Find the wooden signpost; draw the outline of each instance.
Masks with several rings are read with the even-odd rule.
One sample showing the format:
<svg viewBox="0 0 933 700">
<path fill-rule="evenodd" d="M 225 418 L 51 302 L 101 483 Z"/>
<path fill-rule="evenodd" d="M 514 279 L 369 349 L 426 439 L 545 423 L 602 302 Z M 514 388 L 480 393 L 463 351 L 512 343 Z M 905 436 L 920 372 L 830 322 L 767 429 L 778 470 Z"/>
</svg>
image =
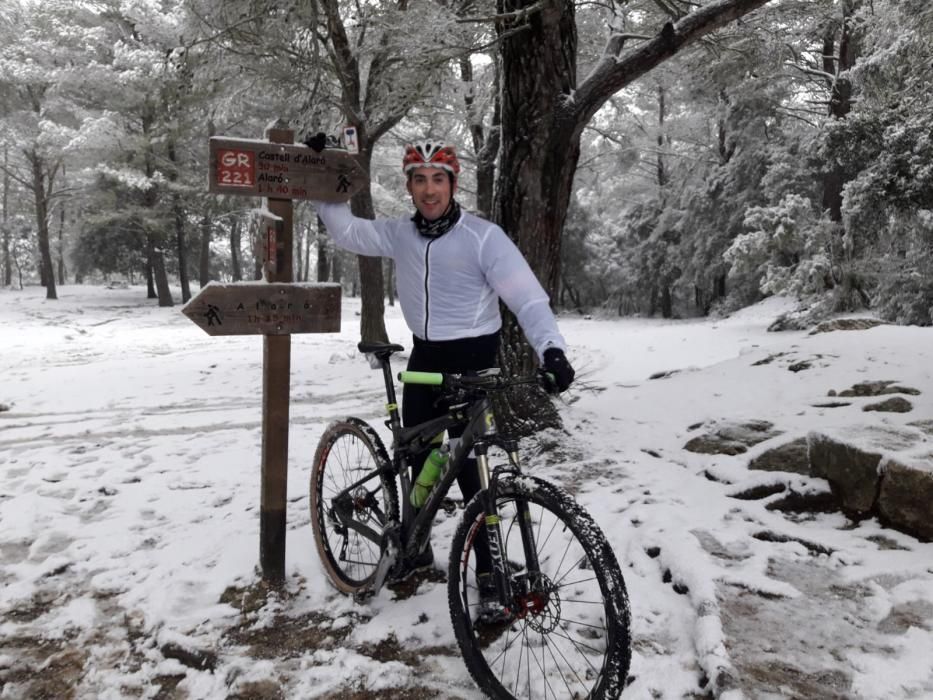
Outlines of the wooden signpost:
<svg viewBox="0 0 933 700">
<path fill-rule="evenodd" d="M 240 283 L 223 283 L 211 282 L 182 309 L 183 313 L 211 336 L 260 334 L 269 335 L 288 335 L 296 333 L 324 333 L 340 331 L 340 312 L 341 288 L 339 284 Z"/>
<path fill-rule="evenodd" d="M 293 199 L 314 199 L 332 202 L 345 202 L 368 182 L 366 174 L 347 150 L 294 146 L 294 132 L 279 122 L 266 130 L 267 141 L 211 137 L 210 144 L 209 190 L 213 193 L 267 197 L 261 221 L 265 259 L 265 282 L 223 284 L 209 283 L 183 307 L 182 312 L 210 335 L 263 334 L 263 397 L 260 514 L 260 561 L 264 580 L 277 584 L 285 579 L 285 555 L 291 334 L 336 332 L 340 330 L 340 286 L 335 284 L 293 284 Z"/>
<path fill-rule="evenodd" d="M 343 149 L 323 148 L 319 151 L 306 146 L 255 140 L 237 139 L 215 136 L 210 139 L 210 160 L 211 166 L 210 191 L 214 193 L 256 196 L 285 199 L 309 199 L 340 202 L 346 201 L 368 182 L 366 174 L 353 156 Z"/>
</svg>

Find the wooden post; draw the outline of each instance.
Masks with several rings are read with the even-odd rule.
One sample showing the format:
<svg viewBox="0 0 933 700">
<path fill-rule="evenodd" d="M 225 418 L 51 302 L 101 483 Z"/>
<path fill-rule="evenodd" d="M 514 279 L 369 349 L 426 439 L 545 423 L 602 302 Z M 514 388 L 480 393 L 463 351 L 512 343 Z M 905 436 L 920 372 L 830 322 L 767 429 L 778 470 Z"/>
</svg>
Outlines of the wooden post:
<svg viewBox="0 0 933 700">
<path fill-rule="evenodd" d="M 368 183 L 368 175 L 346 148 L 327 148 L 326 139 L 321 136 L 319 146 L 294 145 L 294 133 L 280 120 L 266 128 L 266 140 L 211 136 L 209 144 L 210 162 L 208 180 L 210 193 L 250 197 L 265 196 L 268 215 L 263 217 L 264 240 L 262 247 L 268 258 L 264 265 L 265 281 L 254 284 L 208 284 L 184 306 L 183 313 L 210 335 L 263 334 L 263 398 L 260 515 L 260 562 L 264 582 L 280 585 L 285 579 L 286 526 L 291 334 L 340 332 L 340 285 L 295 285 L 293 267 L 293 199 L 310 199 L 344 203 Z"/>
<path fill-rule="evenodd" d="M 260 562 L 264 580 L 275 585 L 285 580 L 286 523 L 290 374 L 290 335 L 264 335 L 263 348 L 263 400 L 260 529 Z M 293 207 L 291 199 L 279 199 L 267 198 L 267 209 L 282 219 L 282 225 L 277 233 L 275 271 L 266 273 L 267 282 L 293 282 Z M 266 137 L 272 143 L 294 144 L 294 131 L 286 128 L 281 121 L 267 128 Z"/>
</svg>

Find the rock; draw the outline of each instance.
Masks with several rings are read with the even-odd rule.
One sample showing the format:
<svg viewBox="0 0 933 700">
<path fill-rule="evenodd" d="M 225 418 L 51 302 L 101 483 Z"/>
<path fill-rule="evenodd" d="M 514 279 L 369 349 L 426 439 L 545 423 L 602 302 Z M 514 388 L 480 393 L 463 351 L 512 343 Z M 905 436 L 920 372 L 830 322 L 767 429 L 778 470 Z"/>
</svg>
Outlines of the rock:
<svg viewBox="0 0 933 700">
<path fill-rule="evenodd" d="M 212 651 L 186 647 L 173 641 L 162 645 L 161 652 L 164 657 L 177 660 L 184 665 L 188 667 L 200 670 L 214 670 L 217 664 L 218 658 L 216 653 Z"/>
<path fill-rule="evenodd" d="M 922 392 L 914 388 L 895 385 L 895 381 L 872 381 L 855 384 L 851 389 L 847 389 L 838 393 L 839 397 L 866 396 L 871 397 L 898 393 L 912 395 L 918 395 Z M 837 394 L 830 393 L 831 397 Z"/>
<path fill-rule="evenodd" d="M 763 420 L 753 420 L 738 424 L 726 424 L 716 430 L 717 434 L 735 440 L 743 442 L 750 446 L 754 445 L 776 436 L 780 435 L 782 431 L 773 431 L 773 423 Z"/>
<path fill-rule="evenodd" d="M 807 435 L 811 475 L 827 479 L 834 494 L 839 500 L 843 511 L 850 517 L 858 519 L 868 516 L 871 512 L 877 497 L 880 478 L 878 467 L 882 456 L 880 452 L 874 452 L 841 442 L 831 437 L 814 432 Z"/>
<path fill-rule="evenodd" d="M 775 360 L 787 354 L 788 353 L 780 352 L 781 353 L 772 354 L 767 357 L 752 363 L 752 366 L 761 366 L 769 364 Z"/>
<path fill-rule="evenodd" d="M 893 527 L 928 541 L 933 541 L 933 453 L 926 460 L 902 461 L 895 458 L 889 459 L 885 464 L 878 505 L 879 515 Z"/>
<path fill-rule="evenodd" d="M 691 452 L 702 454 L 722 454 L 732 456 L 745 453 L 748 449 L 746 445 L 728 440 L 726 440 L 714 434 L 707 434 L 693 438 L 684 445 L 684 449 Z"/>
<path fill-rule="evenodd" d="M 867 318 L 851 318 L 847 319 L 836 319 L 819 323 L 808 335 L 812 335 L 840 330 L 844 331 L 853 330 L 866 330 L 881 325 L 886 325 L 886 322 L 877 319 Z"/>
<path fill-rule="evenodd" d="M 933 420 L 914 421 L 907 430 L 883 426 L 854 426 L 833 436 L 812 432 L 807 437 L 812 476 L 826 478 L 833 494 L 848 516 L 854 519 L 876 514 L 884 524 L 923 540 L 933 541 L 933 453 L 930 449 L 927 430 L 933 430 Z M 852 445 L 847 441 L 850 434 Z"/>
<path fill-rule="evenodd" d="M 269 679 L 242 682 L 237 685 L 235 690 L 230 694 L 226 696 L 226 700 L 281 700 L 286 697 L 284 691 L 276 681 Z"/>
<path fill-rule="evenodd" d="M 773 431 L 773 425 L 769 421 L 753 420 L 739 424 L 723 424 L 702 435 L 693 438 L 684 445 L 684 449 L 695 453 L 735 455 L 745 453 L 751 446 L 780 435 L 781 431 Z"/>
<path fill-rule="evenodd" d="M 863 411 L 891 412 L 900 413 L 905 413 L 912 410 L 913 406 L 908 400 L 901 397 L 893 397 L 884 401 L 867 405 L 863 407 Z"/>
<path fill-rule="evenodd" d="M 754 458 L 749 462 L 749 469 L 769 471 L 782 471 L 810 475 L 810 465 L 807 439 L 803 437 L 770 449 Z"/>
<path fill-rule="evenodd" d="M 768 332 L 778 332 L 792 330 L 804 330 L 811 325 L 811 321 L 805 312 L 790 312 L 781 315 L 767 328 Z"/>
<path fill-rule="evenodd" d="M 9 411 L 11 410 L 11 406 L 6 404 L 0 403 L 0 413 Z"/>
<path fill-rule="evenodd" d="M 908 426 L 916 428 L 924 433 L 929 436 L 933 437 L 933 420 L 917 420 L 919 421 L 914 421 L 907 424 Z"/>
</svg>

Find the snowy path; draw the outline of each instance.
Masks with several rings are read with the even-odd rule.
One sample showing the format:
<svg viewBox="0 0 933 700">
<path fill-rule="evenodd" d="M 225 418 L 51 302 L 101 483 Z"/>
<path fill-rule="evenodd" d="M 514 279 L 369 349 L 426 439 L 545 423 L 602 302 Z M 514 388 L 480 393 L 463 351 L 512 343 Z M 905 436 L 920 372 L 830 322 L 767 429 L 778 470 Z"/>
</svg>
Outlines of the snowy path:
<svg viewBox="0 0 933 700">
<path fill-rule="evenodd" d="M 261 348 L 256 338 L 209 339 L 178 313 L 144 305 L 141 291 L 63 288 L 58 303 L 43 301 L 39 290 L 0 293 L 0 403 L 9 407 L 0 417 L 0 697 L 327 698 L 480 698 L 456 651 L 443 582 L 425 579 L 415 591 L 386 591 L 362 607 L 336 594 L 324 583 L 308 525 L 306 484 L 315 443 L 329 420 L 352 413 L 380 424 L 380 379 L 355 355 L 355 300 L 347 301 L 342 334 L 294 339 L 289 496 L 288 585 L 285 595 L 268 597 L 257 583 Z M 859 363 L 831 362 L 808 377 L 787 373 L 780 363 L 749 369 L 755 360 L 779 351 L 792 356 L 842 356 L 844 348 L 792 334 L 765 334 L 761 317 L 717 323 L 566 320 L 564 327 L 584 379 L 562 410 L 570 435 L 542 435 L 525 461 L 534 473 L 571 488 L 605 530 L 623 566 L 633 608 L 634 656 L 626 698 L 704 698 L 733 688 L 732 697 L 933 698 L 933 547 L 868 521 L 855 525 L 836 513 L 786 514 L 767 508 L 781 493 L 748 499 L 751 488 L 781 484 L 800 491 L 825 489 L 825 482 L 785 473 L 748 472 L 744 457 L 697 455 L 682 450 L 696 423 L 730 419 L 768 419 L 793 436 L 820 422 L 844 420 L 807 409 L 817 396 L 859 378 Z M 915 417 L 933 417 L 933 383 L 920 342 L 905 329 L 903 337 L 877 338 L 859 357 L 884 356 L 886 373 L 923 389 Z M 445 562 L 457 515 L 441 516 L 435 528 L 435 557 Z M 407 345 L 407 336 L 395 309 L 389 309 L 390 337 Z M 646 380 L 654 371 L 688 369 L 663 380 Z"/>
</svg>

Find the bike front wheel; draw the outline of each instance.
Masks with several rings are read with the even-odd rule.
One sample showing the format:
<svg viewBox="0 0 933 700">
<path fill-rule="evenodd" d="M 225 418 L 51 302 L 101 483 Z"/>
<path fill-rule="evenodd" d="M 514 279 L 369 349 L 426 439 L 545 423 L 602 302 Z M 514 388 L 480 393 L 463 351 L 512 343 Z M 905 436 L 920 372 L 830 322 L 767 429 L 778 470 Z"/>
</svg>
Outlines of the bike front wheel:
<svg viewBox="0 0 933 700">
<path fill-rule="evenodd" d="M 311 524 L 317 549 L 324 569 L 333 584 L 342 592 L 353 594 L 363 591 L 371 584 L 382 554 L 382 537 L 387 524 L 398 521 L 399 513 L 398 496 L 394 478 L 387 474 L 389 459 L 382 441 L 372 427 L 360 419 L 348 418 L 330 425 L 322 436 L 315 454 L 310 483 Z M 370 478 L 358 484 L 367 474 L 373 474 Z"/>
<path fill-rule="evenodd" d="M 483 691 L 496 700 L 560 698 L 588 698 L 600 700 L 617 698 L 624 688 L 630 661 L 630 612 L 624 581 L 613 551 L 596 523 L 569 495 L 549 483 L 530 477 L 505 480 L 498 483 L 496 503 L 502 535 L 502 555 L 507 567 L 513 597 L 509 606 L 492 620 L 487 618 L 477 584 L 477 546 L 487 523 L 482 498 L 476 497 L 468 504 L 454 539 L 448 576 L 448 600 L 455 634 L 469 672 Z M 528 528 L 519 527 L 526 503 Z M 536 552 L 537 566 L 526 557 L 526 551 Z"/>
</svg>

